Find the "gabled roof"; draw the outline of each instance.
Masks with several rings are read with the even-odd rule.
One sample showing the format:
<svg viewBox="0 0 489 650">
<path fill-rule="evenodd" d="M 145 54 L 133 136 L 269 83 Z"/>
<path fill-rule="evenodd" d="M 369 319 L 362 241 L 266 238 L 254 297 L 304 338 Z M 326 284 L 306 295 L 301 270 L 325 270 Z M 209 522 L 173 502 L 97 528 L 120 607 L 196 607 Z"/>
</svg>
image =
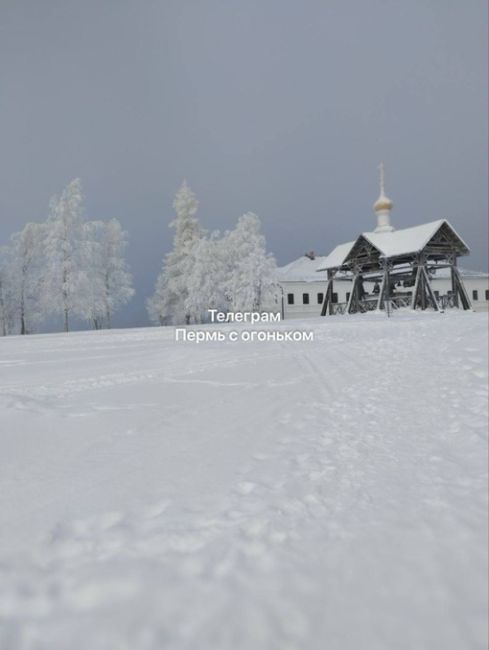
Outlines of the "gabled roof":
<svg viewBox="0 0 489 650">
<path fill-rule="evenodd" d="M 332 268 L 336 268 L 342 265 L 352 248 L 355 243 L 354 241 L 338 245 L 324 260 L 323 265 L 316 271 L 324 271 Z"/>
<path fill-rule="evenodd" d="M 324 276 L 317 274 L 318 268 L 324 265 L 324 263 L 327 258 L 324 256 L 316 256 L 314 261 L 305 255 L 286 265 L 277 269 L 276 274 L 277 280 L 280 282 L 299 282 L 324 281 Z"/>
<path fill-rule="evenodd" d="M 466 248 L 469 248 L 449 223 L 448 221 L 442 219 L 417 226 L 389 232 L 367 232 L 362 235 L 386 257 L 394 257 L 407 254 L 420 252 L 428 243 L 444 223 L 447 225 Z"/>
<path fill-rule="evenodd" d="M 450 229 L 464 247 L 469 250 L 467 245 L 447 220 L 442 219 L 417 226 L 388 232 L 363 232 L 355 242 L 350 242 L 337 246 L 327 257 L 325 262 L 318 271 L 341 267 L 345 262 L 354 245 L 361 236 L 376 248 L 383 257 L 395 257 L 417 253 L 424 249 L 431 239 L 444 224 Z"/>
</svg>

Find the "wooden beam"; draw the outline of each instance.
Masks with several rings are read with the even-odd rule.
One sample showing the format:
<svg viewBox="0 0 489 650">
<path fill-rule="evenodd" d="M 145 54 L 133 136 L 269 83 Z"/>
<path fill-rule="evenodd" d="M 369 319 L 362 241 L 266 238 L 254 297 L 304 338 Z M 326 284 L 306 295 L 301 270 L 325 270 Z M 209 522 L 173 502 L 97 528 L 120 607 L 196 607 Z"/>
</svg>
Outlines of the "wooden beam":
<svg viewBox="0 0 489 650">
<path fill-rule="evenodd" d="M 421 273 L 420 278 L 420 290 L 421 308 L 423 311 L 426 310 L 427 305 L 426 296 L 426 290 L 425 281 L 426 275 L 424 272 L 424 266 L 421 266 L 420 269 Z"/>
<path fill-rule="evenodd" d="M 464 310 L 468 310 L 472 309 L 472 306 L 463 282 L 459 272 L 456 266 L 454 265 L 451 270 L 452 274 L 452 287 L 454 287 L 455 285 L 454 302 L 458 308 L 459 304 L 459 297 L 461 303 Z"/>
<path fill-rule="evenodd" d="M 321 316 L 325 316 L 327 314 L 332 315 L 333 311 L 332 310 L 332 304 L 333 282 L 333 276 L 330 276 L 328 280 L 321 312 Z"/>
<path fill-rule="evenodd" d="M 356 274 L 353 281 L 352 285 L 351 292 L 347 306 L 347 313 L 353 313 L 353 306 L 356 305 L 358 311 L 358 304 L 357 291 L 360 275 Z"/>
<path fill-rule="evenodd" d="M 424 277 L 424 285 L 426 289 L 426 292 L 432 304 L 435 311 L 440 311 L 439 305 L 435 295 L 432 289 L 430 281 L 425 267 L 423 265 L 422 270 Z"/>
<path fill-rule="evenodd" d="M 388 268 L 386 267 L 383 274 L 382 279 L 377 305 L 377 309 L 380 310 L 385 307 L 386 301 L 390 301 L 390 274 Z"/>
<path fill-rule="evenodd" d="M 381 282 L 377 304 L 377 310 L 382 310 L 384 289 L 386 281 L 386 275 L 387 271 L 384 271 Z"/>
<path fill-rule="evenodd" d="M 452 289 L 453 303 L 455 307 L 459 307 L 457 284 L 455 273 L 455 266 L 454 264 L 450 266 L 451 285 Z"/>
<path fill-rule="evenodd" d="M 422 273 L 421 268 L 422 270 L 422 266 L 418 266 L 416 272 L 416 276 L 415 283 L 412 296 L 411 309 L 416 310 L 417 308 L 418 296 L 420 285 Z"/>
</svg>

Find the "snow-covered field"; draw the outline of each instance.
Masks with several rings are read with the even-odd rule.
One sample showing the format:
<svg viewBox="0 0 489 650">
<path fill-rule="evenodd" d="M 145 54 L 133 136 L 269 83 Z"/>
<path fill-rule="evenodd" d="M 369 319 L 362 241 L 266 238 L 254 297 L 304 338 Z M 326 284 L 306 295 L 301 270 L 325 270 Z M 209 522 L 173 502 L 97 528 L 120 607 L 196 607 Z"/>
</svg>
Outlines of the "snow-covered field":
<svg viewBox="0 0 489 650">
<path fill-rule="evenodd" d="M 447 314 L 339 317 L 292 323 L 315 331 L 314 343 L 176 343 L 171 328 L 109 331 L 0 339 L 0 649 L 7 650 L 459 650 L 487 648 L 487 314 Z"/>
</svg>

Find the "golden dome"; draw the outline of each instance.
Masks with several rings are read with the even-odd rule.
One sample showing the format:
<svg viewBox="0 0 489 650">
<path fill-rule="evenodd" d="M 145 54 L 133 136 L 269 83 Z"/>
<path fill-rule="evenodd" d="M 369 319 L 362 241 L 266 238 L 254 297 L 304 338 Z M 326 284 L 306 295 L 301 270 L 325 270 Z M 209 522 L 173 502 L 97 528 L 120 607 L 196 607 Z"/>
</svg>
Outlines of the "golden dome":
<svg viewBox="0 0 489 650">
<path fill-rule="evenodd" d="M 393 206 L 393 203 L 385 194 L 381 193 L 381 194 L 373 206 L 375 212 L 391 210 Z"/>
</svg>

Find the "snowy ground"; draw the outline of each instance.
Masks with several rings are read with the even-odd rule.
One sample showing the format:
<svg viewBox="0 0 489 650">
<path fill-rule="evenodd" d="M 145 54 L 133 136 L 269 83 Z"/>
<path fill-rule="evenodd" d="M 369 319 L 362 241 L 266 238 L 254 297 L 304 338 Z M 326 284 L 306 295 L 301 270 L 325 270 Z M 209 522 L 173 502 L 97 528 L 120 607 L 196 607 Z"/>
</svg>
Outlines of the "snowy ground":
<svg viewBox="0 0 489 650">
<path fill-rule="evenodd" d="M 486 648 L 487 564 L 487 314 L 338 317 L 301 323 L 315 331 L 315 343 L 174 343 L 172 329 L 149 329 L 0 339 L 0 649 L 7 650 L 458 650 Z"/>
</svg>

